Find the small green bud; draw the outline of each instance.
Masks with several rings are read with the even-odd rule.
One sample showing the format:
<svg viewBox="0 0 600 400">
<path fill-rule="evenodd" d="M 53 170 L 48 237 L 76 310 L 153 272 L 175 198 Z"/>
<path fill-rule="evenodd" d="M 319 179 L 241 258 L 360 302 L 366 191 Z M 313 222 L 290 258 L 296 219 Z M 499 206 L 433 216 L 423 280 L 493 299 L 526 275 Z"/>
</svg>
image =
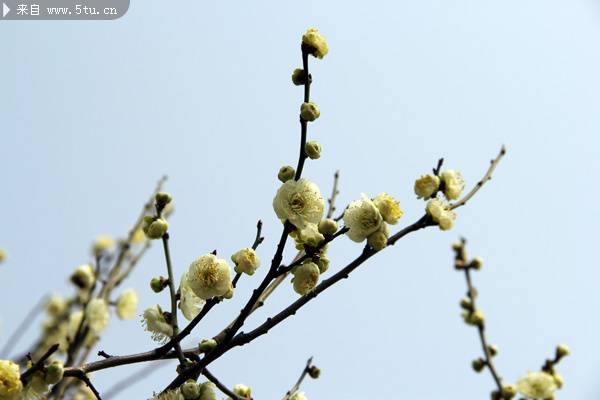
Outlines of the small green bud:
<svg viewBox="0 0 600 400">
<path fill-rule="evenodd" d="M 311 102 L 305 102 L 301 105 L 300 114 L 301 118 L 305 121 L 307 121 L 311 122 L 316 120 L 320 116 L 320 112 L 318 107 L 315 103 Z"/>
<path fill-rule="evenodd" d="M 150 286 L 152 290 L 156 293 L 160 293 L 167 285 L 168 283 L 166 279 L 164 277 L 160 276 L 161 277 L 155 277 L 151 279 Z"/>
<path fill-rule="evenodd" d="M 292 76 L 292 81 L 295 86 L 305 85 L 307 81 L 306 79 L 306 75 L 303 69 L 297 68 L 293 71 Z"/>
<path fill-rule="evenodd" d="M 469 312 L 465 311 L 462 315 L 464 320 L 466 324 L 480 327 L 484 325 L 485 319 L 483 312 L 480 310 L 475 310 L 471 312 Z"/>
<path fill-rule="evenodd" d="M 308 373 L 310 377 L 314 379 L 318 379 L 320 377 L 321 371 L 319 368 L 314 365 L 311 365 L 308 370 Z"/>
<path fill-rule="evenodd" d="M 278 174 L 278 178 L 281 182 L 285 183 L 289 180 L 294 179 L 295 175 L 295 169 L 288 165 L 280 168 Z"/>
<path fill-rule="evenodd" d="M 452 244 L 452 249 L 457 252 L 460 251 L 462 251 L 464 247 L 464 243 L 460 241 L 457 241 Z"/>
<path fill-rule="evenodd" d="M 488 346 L 488 350 L 490 354 L 490 356 L 494 357 L 495 356 L 498 354 L 498 349 L 497 345 L 493 344 Z"/>
<path fill-rule="evenodd" d="M 479 373 L 485 368 L 486 364 L 485 360 L 481 359 L 483 358 L 479 358 L 474 360 L 473 360 L 471 364 L 472 367 L 475 372 Z"/>
<path fill-rule="evenodd" d="M 147 216 L 144 219 L 144 225 L 143 230 L 146 235 L 149 239 L 158 239 L 162 238 L 165 233 L 167 232 L 168 228 L 168 224 L 165 219 L 152 217 L 151 216 L 149 220 Z"/>
<path fill-rule="evenodd" d="M 59 382 L 63 379 L 64 371 L 64 367 L 61 361 L 54 361 L 47 366 L 44 379 L 47 384 L 51 385 L 55 384 Z"/>
<path fill-rule="evenodd" d="M 324 255 L 320 255 L 318 260 L 315 261 L 319 269 L 320 273 L 321 274 L 325 273 L 328 269 L 330 264 L 330 260 L 326 257 Z"/>
<path fill-rule="evenodd" d="M 215 390 L 215 385 L 211 382 L 205 382 L 201 384 L 200 383 L 199 389 L 200 387 L 200 394 L 198 400 L 217 400 L 217 398 Z"/>
<path fill-rule="evenodd" d="M 503 386 L 502 391 L 502 397 L 507 400 L 509 400 L 513 398 L 517 394 L 517 390 L 515 385 L 510 384 L 508 385 Z"/>
<path fill-rule="evenodd" d="M 197 399 L 200 395 L 200 387 L 195 380 L 191 379 L 189 379 L 182 385 L 181 385 L 180 389 L 181 393 L 186 400 L 190 400 Z"/>
<path fill-rule="evenodd" d="M 163 192 L 158 192 L 155 196 L 155 200 L 157 207 L 161 210 L 168 204 L 172 201 L 172 197 L 169 193 Z"/>
<path fill-rule="evenodd" d="M 321 234 L 326 235 L 332 235 L 336 233 L 338 229 L 338 225 L 336 221 L 332 219 L 325 219 L 321 221 L 320 221 L 318 225 L 318 230 Z"/>
<path fill-rule="evenodd" d="M 556 350 L 556 354 L 558 358 L 562 358 L 566 356 L 570 355 L 570 350 L 568 346 L 563 344 L 561 344 L 557 346 Z"/>
<path fill-rule="evenodd" d="M 471 261 L 470 266 L 470 267 L 476 269 L 476 270 L 480 270 L 481 269 L 483 265 L 483 261 L 481 257 L 476 257 Z"/>
<path fill-rule="evenodd" d="M 198 347 L 200 352 L 203 353 L 207 353 L 213 350 L 217 345 L 217 344 L 216 340 L 211 338 L 212 339 L 204 339 L 200 342 Z"/>
<path fill-rule="evenodd" d="M 305 144 L 305 152 L 308 157 L 314 160 L 315 159 L 319 159 L 321 154 L 321 146 L 318 142 L 314 141 L 310 141 Z"/>
</svg>

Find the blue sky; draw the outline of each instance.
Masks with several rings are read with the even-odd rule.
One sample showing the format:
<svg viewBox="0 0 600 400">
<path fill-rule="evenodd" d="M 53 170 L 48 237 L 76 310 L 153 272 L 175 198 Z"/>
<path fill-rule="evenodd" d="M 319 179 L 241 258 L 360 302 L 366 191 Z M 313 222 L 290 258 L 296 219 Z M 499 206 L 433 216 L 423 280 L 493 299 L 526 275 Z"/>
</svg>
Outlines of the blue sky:
<svg viewBox="0 0 600 400">
<path fill-rule="evenodd" d="M 428 171 L 442 155 L 448 168 L 461 169 L 468 184 L 475 184 L 503 143 L 509 151 L 491 183 L 467 206 L 459 210 L 455 228 L 450 233 L 432 229 L 411 235 L 376 257 L 269 334 L 217 361 L 211 371 L 228 383 L 249 383 L 257 399 L 282 398 L 311 354 L 324 373 L 303 387 L 311 399 L 415 398 L 484 399 L 493 387 L 491 377 L 472 373 L 469 362 L 480 354 L 476 332 L 460 322 L 458 300 L 465 293 L 463 278 L 452 269 L 451 242 L 461 235 L 468 238 L 471 254 L 483 256 L 485 267 L 475 278 L 487 318 L 490 340 L 501 348 L 496 363 L 508 383 L 539 366 L 559 342 L 570 343 L 574 354 L 559 368 L 567 383 L 557 398 L 596 399 L 599 395 L 600 358 L 596 244 L 599 159 L 600 99 L 600 4 L 594 0 L 321 2 L 180 2 L 174 5 L 150 0 L 133 2 L 126 17 L 112 22 L 1 22 L 0 175 L 2 181 L 0 246 L 9 250 L 10 260 L 0 267 L 1 346 L 18 319 L 45 292 L 71 293 L 66 277 L 75 266 L 88 261 L 89 242 L 99 233 L 124 234 L 159 177 L 166 172 L 177 210 L 170 223 L 176 274 L 181 274 L 195 257 L 215 249 L 226 258 L 253 239 L 256 219 L 263 219 L 266 239 L 258 252 L 265 265 L 271 257 L 281 229 L 271 206 L 279 166 L 296 162 L 299 131 L 297 115 L 302 93 L 290 83 L 290 72 L 300 64 L 299 39 L 306 27 L 317 26 L 328 38 L 331 53 L 322 61 L 310 60 L 314 79 L 311 98 L 321 106 L 322 117 L 309 127 L 309 137 L 323 144 L 322 159 L 308 163 L 304 174 L 329 194 L 334 170 L 341 169 L 340 206 L 366 193 L 373 196 L 385 190 L 400 199 L 405 214 L 399 227 L 420 218 L 424 204 L 412 194 L 413 179 Z M 113 321 L 100 348 L 114 355 L 142 351 L 154 346 L 137 321 Z M 189 344 L 214 333 L 233 317 L 261 276 L 242 280 L 234 299 L 221 305 L 190 338 Z M 168 300 L 147 290 L 150 277 L 165 272 L 159 246 L 153 247 L 128 283 L 140 291 L 142 307 Z M 170 364 L 128 388 L 120 398 L 145 398 L 172 379 L 175 365 Z M 255 326 L 296 298 L 288 282 L 247 324 Z M 339 269 L 358 254 L 362 248 L 344 237 L 331 248 L 332 270 Z M 93 374 L 101 391 L 139 366 Z M 21 346 L 33 341 L 38 332 L 37 324 L 22 337 Z"/>
</svg>

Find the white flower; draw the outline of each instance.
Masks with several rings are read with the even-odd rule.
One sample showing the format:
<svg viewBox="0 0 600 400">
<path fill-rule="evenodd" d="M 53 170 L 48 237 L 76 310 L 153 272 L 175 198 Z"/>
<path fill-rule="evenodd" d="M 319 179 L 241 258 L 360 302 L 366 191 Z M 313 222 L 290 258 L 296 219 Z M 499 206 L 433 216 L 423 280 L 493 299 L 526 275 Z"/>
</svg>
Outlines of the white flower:
<svg viewBox="0 0 600 400">
<path fill-rule="evenodd" d="M 378 230 L 382 223 L 383 219 L 377 207 L 367 196 L 363 194 L 361 199 L 355 201 L 350 204 L 344 213 L 344 220 L 345 226 L 349 228 L 347 234 L 351 240 L 358 242 L 362 242 L 372 233 Z"/>
<path fill-rule="evenodd" d="M 202 309 L 206 301 L 197 296 L 191 288 L 188 282 L 187 272 L 182 275 L 179 288 L 180 294 L 180 298 L 179 307 L 183 314 L 186 319 L 190 321 L 196 317 Z"/>
<path fill-rule="evenodd" d="M 429 198 L 438 191 L 440 184 L 440 177 L 433 175 L 424 175 L 415 181 L 414 187 L 414 191 L 418 198 L 422 198 L 427 199 Z"/>
<path fill-rule="evenodd" d="M 260 260 L 254 249 L 250 248 L 243 248 L 231 256 L 231 260 L 236 264 L 234 269 L 236 273 L 245 273 L 249 275 L 253 275 L 255 271 L 260 265 Z"/>
<path fill-rule="evenodd" d="M 444 194 L 448 200 L 454 200 L 458 199 L 465 186 L 465 183 L 460 172 L 453 170 L 445 170 L 441 175 L 442 180 L 444 184 Z"/>
<path fill-rule="evenodd" d="M 309 28 L 304 34 L 302 38 L 302 43 L 309 47 L 309 53 L 318 58 L 321 59 L 328 53 L 328 45 L 324 36 L 315 28 Z"/>
<path fill-rule="evenodd" d="M 222 259 L 218 259 L 214 254 L 207 254 L 196 259 L 190 266 L 187 275 L 187 280 L 190 287 L 197 296 L 203 299 L 207 300 L 214 297 L 226 295 L 232 288 L 230 273 L 230 268 L 226 261 Z"/>
<path fill-rule="evenodd" d="M 123 320 L 128 320 L 134 317 L 137 309 L 138 301 L 138 296 L 135 290 L 130 288 L 123 291 L 117 300 L 116 305 L 116 313 L 118 317 Z"/>
<path fill-rule="evenodd" d="M 20 394 L 23 388 L 23 387 L 20 377 L 19 365 L 9 360 L 0 360 L 0 398 L 12 399 Z"/>
<path fill-rule="evenodd" d="M 152 339 L 159 342 L 166 341 L 169 337 L 173 336 L 173 329 L 170 323 L 167 322 L 159 305 L 152 306 L 144 311 L 143 316 L 142 323 L 147 331 L 152 333 Z"/>
<path fill-rule="evenodd" d="M 519 380 L 516 385 L 518 392 L 530 399 L 537 399 L 541 400 L 553 398 L 554 393 L 557 388 L 555 381 L 550 374 L 543 372 L 529 372 L 527 375 Z"/>
<path fill-rule="evenodd" d="M 426 206 L 426 211 L 439 226 L 440 230 L 448 230 L 452 228 L 456 217 L 455 213 L 449 209 L 449 205 L 436 198 L 429 201 Z"/>
<path fill-rule="evenodd" d="M 109 320 L 109 313 L 108 306 L 105 300 L 98 298 L 93 298 L 88 304 L 86 308 L 86 321 L 92 331 L 98 333 L 102 331 L 107 327 Z"/>
<path fill-rule="evenodd" d="M 312 182 L 305 179 L 301 179 L 297 181 L 290 180 L 284 183 L 279 189 L 273 201 L 273 205 L 275 212 L 283 223 L 287 220 L 297 228 L 302 229 L 308 224 L 318 224 L 322 218 L 324 211 L 324 201 L 320 193 L 318 186 Z"/>
<path fill-rule="evenodd" d="M 319 267 L 315 263 L 311 262 L 306 262 L 296 267 L 292 271 L 294 277 L 292 281 L 294 289 L 297 293 L 301 295 L 305 295 L 312 291 L 316 286 L 318 282 L 320 273 Z"/>
<path fill-rule="evenodd" d="M 46 311 L 50 316 L 55 317 L 61 314 L 66 310 L 67 304 L 65 300 L 61 296 L 55 295 L 50 298 L 46 304 Z"/>
<path fill-rule="evenodd" d="M 308 398 L 305 394 L 304 392 L 298 392 L 289 400 L 308 400 Z"/>
<path fill-rule="evenodd" d="M 385 222 L 393 225 L 396 224 L 403 214 L 403 211 L 401 210 L 399 202 L 391 196 L 386 193 L 381 193 L 373 199 L 373 202 L 380 212 Z"/>
</svg>

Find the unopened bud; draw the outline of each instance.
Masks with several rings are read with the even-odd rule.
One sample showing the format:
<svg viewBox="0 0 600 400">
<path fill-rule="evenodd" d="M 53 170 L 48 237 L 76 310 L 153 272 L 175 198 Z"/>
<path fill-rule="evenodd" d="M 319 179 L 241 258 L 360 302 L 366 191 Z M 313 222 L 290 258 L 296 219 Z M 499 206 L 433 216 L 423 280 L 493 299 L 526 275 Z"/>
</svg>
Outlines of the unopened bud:
<svg viewBox="0 0 600 400">
<path fill-rule="evenodd" d="M 279 169 L 278 175 L 278 179 L 282 182 L 284 183 L 294 178 L 295 176 L 295 171 L 293 167 L 289 166 L 284 166 Z"/>
<path fill-rule="evenodd" d="M 172 201 L 172 197 L 169 193 L 163 192 L 158 192 L 155 196 L 155 200 L 157 208 L 161 210 L 168 204 Z"/>
<path fill-rule="evenodd" d="M 471 267 L 469 268 L 475 268 L 473 269 L 479 270 L 481 269 L 483 265 L 483 261 L 481 257 L 475 257 L 471 262 L 469 266 Z"/>
<path fill-rule="evenodd" d="M 200 390 L 200 394 L 198 398 L 198 400 L 217 400 L 216 392 L 215 389 L 215 385 L 211 382 L 205 382 L 200 385 L 199 384 Z"/>
<path fill-rule="evenodd" d="M 308 157 L 314 160 L 315 159 L 319 159 L 321 154 L 321 146 L 318 142 L 314 141 L 310 141 L 305 144 L 305 152 Z"/>
<path fill-rule="evenodd" d="M 497 345 L 493 344 L 488 346 L 488 349 L 490 356 L 494 357 L 495 356 L 498 354 L 498 349 Z"/>
<path fill-rule="evenodd" d="M 148 216 L 144 218 L 144 225 L 143 230 L 146 235 L 149 239 L 158 239 L 162 238 L 165 233 L 167 232 L 168 228 L 168 224 L 165 219 L 160 218 L 148 217 Z"/>
<path fill-rule="evenodd" d="M 64 371 L 64 367 L 61 361 L 54 361 L 47 366 L 45 375 L 44 379 L 47 384 L 51 385 L 55 384 L 59 382 L 63 379 Z"/>
<path fill-rule="evenodd" d="M 216 340 L 211 338 L 212 339 L 204 339 L 200 342 L 198 347 L 200 352 L 205 353 L 207 353 L 213 350 L 217 345 L 217 344 Z"/>
<path fill-rule="evenodd" d="M 297 68 L 293 71 L 292 76 L 292 80 L 293 84 L 297 86 L 304 85 L 307 83 L 306 75 L 304 70 L 299 68 Z"/>
<path fill-rule="evenodd" d="M 301 118 L 305 121 L 307 121 L 311 122 L 317 119 L 320 115 L 320 111 L 318 107 L 315 103 L 311 102 L 305 102 L 301 105 L 300 114 Z"/>
<path fill-rule="evenodd" d="M 517 392 L 515 385 L 510 384 L 502 387 L 502 395 L 503 399 L 509 400 L 516 396 Z"/>
<path fill-rule="evenodd" d="M 460 307 L 468 311 L 472 310 L 472 302 L 469 298 L 465 297 L 460 300 Z"/>
<path fill-rule="evenodd" d="M 570 350 L 568 346 L 563 344 L 561 344 L 557 346 L 556 350 L 556 354 L 558 358 L 562 358 L 569 355 L 570 354 Z"/>
<path fill-rule="evenodd" d="M 318 379 L 320 377 L 321 371 L 319 368 L 314 365 L 311 365 L 308 370 L 308 373 L 310 377 L 314 379 Z"/>
<path fill-rule="evenodd" d="M 159 293 L 167 286 L 168 282 L 165 278 L 161 276 L 162 277 L 156 277 L 151 279 L 150 286 L 152 290 L 156 293 Z"/>
<path fill-rule="evenodd" d="M 482 371 L 485 367 L 486 363 L 482 358 L 479 358 L 472 361 L 471 365 L 474 371 L 478 373 Z"/>
<path fill-rule="evenodd" d="M 333 235 L 338 229 L 338 225 L 336 221 L 328 218 L 323 220 L 319 222 L 318 226 L 318 230 L 321 234 L 326 235 Z"/>
</svg>

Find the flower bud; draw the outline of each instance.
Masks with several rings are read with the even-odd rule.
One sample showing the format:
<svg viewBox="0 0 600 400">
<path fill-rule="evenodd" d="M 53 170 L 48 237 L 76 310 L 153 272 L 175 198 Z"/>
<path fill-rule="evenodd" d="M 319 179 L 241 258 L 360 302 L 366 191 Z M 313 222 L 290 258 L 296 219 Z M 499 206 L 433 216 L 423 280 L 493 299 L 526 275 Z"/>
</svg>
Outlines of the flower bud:
<svg viewBox="0 0 600 400">
<path fill-rule="evenodd" d="M 195 380 L 191 379 L 189 379 L 182 385 L 181 385 L 180 389 L 181 393 L 186 400 L 190 400 L 197 399 L 200 395 L 200 387 Z"/>
<path fill-rule="evenodd" d="M 284 183 L 292 179 L 294 179 L 295 175 L 295 171 L 293 167 L 289 166 L 284 166 L 279 169 L 278 175 L 278 179 L 282 182 Z"/>
<path fill-rule="evenodd" d="M 479 270 L 481 269 L 483 265 L 483 261 L 481 257 L 475 257 L 471 262 L 469 266 L 471 267 L 469 268 L 475 268 L 473 269 Z"/>
<path fill-rule="evenodd" d="M 493 344 L 488 346 L 488 349 L 490 356 L 494 357 L 495 356 L 498 354 L 498 349 L 497 345 Z"/>
<path fill-rule="evenodd" d="M 155 196 L 155 200 L 157 208 L 160 210 L 164 209 L 164 207 L 172 201 L 172 197 L 169 193 L 163 192 L 158 192 Z"/>
<path fill-rule="evenodd" d="M 217 400 L 217 398 L 215 390 L 215 385 L 211 382 L 205 382 L 199 385 L 200 390 L 200 394 L 198 398 L 198 400 Z"/>
<path fill-rule="evenodd" d="M 47 366 L 45 375 L 44 379 L 47 384 L 51 385 L 55 384 L 59 382 L 63 379 L 64 369 L 62 362 L 58 361 L 54 361 Z"/>
<path fill-rule="evenodd" d="M 107 235 L 101 235 L 97 237 L 92 245 L 91 251 L 94 256 L 98 257 L 107 252 L 112 248 L 113 248 L 115 244 L 115 240 L 111 237 Z"/>
<path fill-rule="evenodd" d="M 561 375 L 555 372 L 552 375 L 553 378 L 557 388 L 560 389 L 564 386 L 564 380 Z"/>
<path fill-rule="evenodd" d="M 468 298 L 465 297 L 460 300 L 460 307 L 468 311 L 472 310 L 472 301 Z"/>
<path fill-rule="evenodd" d="M 434 195 L 438 191 L 440 184 L 440 179 L 438 176 L 430 175 L 424 175 L 415 181 L 414 187 L 414 191 L 418 198 L 428 199 Z"/>
<path fill-rule="evenodd" d="M 318 142 L 314 141 L 310 141 L 305 144 L 305 152 L 308 157 L 314 160 L 315 159 L 319 159 L 321 154 L 321 146 Z"/>
<path fill-rule="evenodd" d="M 479 373 L 485 368 L 486 362 L 482 358 L 478 358 L 478 359 L 473 360 L 471 364 L 472 367 L 475 372 Z"/>
<path fill-rule="evenodd" d="M 304 70 L 299 68 L 297 68 L 293 71 L 292 76 L 292 80 L 293 84 L 297 86 L 304 85 L 307 83 L 306 75 Z"/>
<path fill-rule="evenodd" d="M 311 102 L 305 102 L 301 105 L 300 114 L 301 118 L 305 121 L 307 121 L 311 122 L 316 120 L 320 116 L 320 112 L 318 107 L 315 103 Z"/>
<path fill-rule="evenodd" d="M 375 251 L 379 251 L 383 249 L 387 246 L 389 234 L 386 223 L 383 223 L 380 229 L 369 235 L 367 239 L 367 242 Z"/>
<path fill-rule="evenodd" d="M 466 324 L 480 327 L 484 325 L 485 319 L 483 312 L 480 310 L 475 310 L 472 312 L 464 312 L 463 314 L 463 318 Z"/>
<path fill-rule="evenodd" d="M 318 260 L 315 261 L 319 269 L 320 273 L 321 274 L 325 273 L 328 269 L 330 264 L 330 260 L 326 257 L 327 256 L 321 255 Z"/>
<path fill-rule="evenodd" d="M 156 293 L 160 293 L 168 284 L 168 282 L 164 277 L 160 276 L 161 277 L 156 277 L 151 279 L 150 286 L 152 290 Z"/>
<path fill-rule="evenodd" d="M 144 218 L 144 226 L 143 228 L 144 232 L 149 239 L 158 239 L 162 238 L 165 233 L 167 232 L 168 228 L 168 223 L 162 218 L 147 217 Z"/>
<path fill-rule="evenodd" d="M 308 373 L 310 377 L 314 379 L 318 379 L 320 377 L 321 371 L 319 368 L 314 365 L 311 365 L 308 370 Z"/>
<path fill-rule="evenodd" d="M 213 350 L 217 345 L 217 344 L 216 340 L 211 338 L 212 339 L 204 339 L 200 342 L 198 347 L 200 352 L 205 353 L 207 353 Z"/>
<path fill-rule="evenodd" d="M 326 235 L 332 235 L 336 233 L 338 229 L 338 225 L 336 221 L 328 218 L 319 222 L 318 226 L 318 230 L 321 234 Z"/>
<path fill-rule="evenodd" d="M 236 384 L 233 388 L 233 393 L 245 399 L 250 399 L 251 397 L 251 388 L 243 384 Z"/>
<path fill-rule="evenodd" d="M 309 54 L 310 54 L 317 58 L 322 59 L 328 52 L 328 45 L 326 40 L 324 36 L 315 28 L 309 28 L 302 37 L 302 41 L 303 49 L 306 48 Z"/>
<path fill-rule="evenodd" d="M 517 392 L 516 386 L 511 384 L 502 387 L 502 395 L 504 399 L 509 400 L 516 396 Z"/>
<path fill-rule="evenodd" d="M 77 267 L 73 273 L 70 278 L 71 282 L 81 289 L 86 289 L 91 287 L 95 280 L 95 275 L 93 270 L 90 265 L 84 265 Z"/>
<path fill-rule="evenodd" d="M 570 355 L 570 350 L 568 346 L 563 344 L 561 344 L 557 346 L 556 350 L 556 354 L 558 358 L 562 358 L 566 356 Z"/>
</svg>

